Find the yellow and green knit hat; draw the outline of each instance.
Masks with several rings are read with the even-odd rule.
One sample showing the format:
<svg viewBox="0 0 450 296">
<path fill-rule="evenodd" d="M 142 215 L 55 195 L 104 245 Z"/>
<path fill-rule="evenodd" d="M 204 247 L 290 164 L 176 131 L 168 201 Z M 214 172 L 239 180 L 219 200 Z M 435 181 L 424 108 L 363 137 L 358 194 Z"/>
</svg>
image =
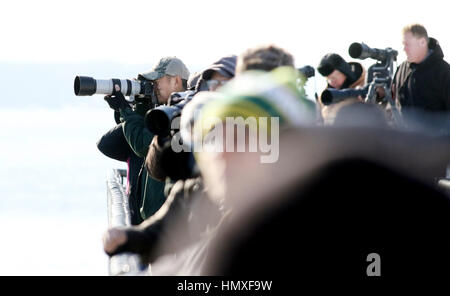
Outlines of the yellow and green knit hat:
<svg viewBox="0 0 450 296">
<path fill-rule="evenodd" d="M 304 93 L 298 87 L 297 79 L 300 77 L 298 73 L 293 67 L 279 67 L 270 72 L 258 71 L 249 71 L 242 74 L 231 81 L 218 91 L 221 95 L 205 104 L 202 110 L 200 118 L 196 118 L 195 130 L 205 136 L 212 127 L 212 123 L 223 122 L 229 117 L 233 118 L 242 117 L 244 120 L 250 117 L 260 118 L 261 117 L 267 117 L 268 126 L 259 126 L 259 128 L 263 128 L 270 131 L 270 118 L 275 117 L 279 119 L 280 128 L 291 126 L 308 126 L 313 125 L 315 113 L 315 104 L 311 101 L 304 97 Z"/>
</svg>

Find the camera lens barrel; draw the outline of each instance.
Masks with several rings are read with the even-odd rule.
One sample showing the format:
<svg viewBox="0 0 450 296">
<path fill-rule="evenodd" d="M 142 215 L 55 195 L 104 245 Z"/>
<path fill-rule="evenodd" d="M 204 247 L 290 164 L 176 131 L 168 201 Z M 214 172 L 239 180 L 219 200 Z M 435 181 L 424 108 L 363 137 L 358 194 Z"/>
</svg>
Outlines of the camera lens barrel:
<svg viewBox="0 0 450 296">
<path fill-rule="evenodd" d="M 76 76 L 74 83 L 74 89 L 75 95 L 80 96 L 88 96 L 92 95 L 96 93 L 96 80 L 90 77 L 80 76 Z"/>
<path fill-rule="evenodd" d="M 378 60 L 384 60 L 385 58 L 384 54 L 384 50 L 370 48 L 370 47 L 363 43 L 355 43 L 357 42 L 350 44 L 349 51 L 349 55 L 353 58 L 364 59 L 368 58 L 372 58 Z"/>
<path fill-rule="evenodd" d="M 171 112 L 166 112 L 171 107 L 164 106 L 160 106 L 154 109 L 149 110 L 145 117 L 146 127 L 154 134 L 162 136 L 165 136 L 169 135 L 170 131 L 171 120 L 170 116 Z"/>
<path fill-rule="evenodd" d="M 363 52 L 363 45 L 365 44 L 358 43 L 354 42 L 356 43 L 352 43 L 349 48 L 349 55 L 353 58 L 360 58 Z"/>
<path fill-rule="evenodd" d="M 371 48 L 365 44 L 363 43 L 358 43 L 356 42 L 351 44 L 348 51 L 349 51 L 349 55 L 353 58 L 363 59 L 370 58 L 381 61 L 384 61 L 392 57 L 396 58 L 398 52 L 390 48 L 384 49 Z"/>
<path fill-rule="evenodd" d="M 76 76 L 74 82 L 74 89 L 75 95 L 80 96 L 90 96 L 96 94 L 104 94 L 109 95 L 114 93 L 114 85 L 119 85 L 123 95 L 127 96 L 139 94 L 141 90 L 141 86 L 139 82 L 126 79 L 122 80 L 118 79 L 109 79 L 105 80 L 99 79 L 95 79 L 91 77 L 81 76 Z"/>
<path fill-rule="evenodd" d="M 342 101 L 350 98 L 354 98 L 360 96 L 364 96 L 368 93 L 366 89 L 346 89 L 340 90 L 329 88 L 325 90 L 324 90 L 321 95 L 321 100 L 324 105 L 328 105 Z"/>
<path fill-rule="evenodd" d="M 173 106 L 159 106 L 151 110 L 149 110 L 145 116 L 145 123 L 147 128 L 153 133 L 157 135 L 163 136 L 167 136 L 170 134 L 172 121 L 174 118 L 181 115 L 181 112 L 185 102 L 181 102 L 180 106 L 175 105 Z"/>
</svg>

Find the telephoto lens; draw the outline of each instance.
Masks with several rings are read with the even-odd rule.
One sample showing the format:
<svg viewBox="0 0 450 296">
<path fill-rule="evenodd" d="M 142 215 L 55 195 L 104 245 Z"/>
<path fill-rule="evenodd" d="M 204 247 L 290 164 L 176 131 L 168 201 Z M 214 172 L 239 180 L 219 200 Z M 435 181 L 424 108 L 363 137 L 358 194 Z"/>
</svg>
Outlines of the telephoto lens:
<svg viewBox="0 0 450 296">
<path fill-rule="evenodd" d="M 119 85 L 122 94 L 126 96 L 141 94 L 141 84 L 139 81 L 135 81 L 127 79 L 122 80 L 120 79 L 109 79 L 103 80 L 85 76 L 76 76 L 74 82 L 74 91 L 75 95 L 80 96 L 90 96 L 95 94 L 99 94 L 110 95 L 114 93 L 114 85 Z"/>
<path fill-rule="evenodd" d="M 363 59 L 370 58 L 381 61 L 385 61 L 392 57 L 396 59 L 398 52 L 390 48 L 383 49 L 371 48 L 367 45 L 363 43 L 359 43 L 355 42 L 350 45 L 349 50 L 349 54 L 352 58 Z"/>
<path fill-rule="evenodd" d="M 367 93 L 367 89 L 346 89 L 340 90 L 329 88 L 325 90 L 324 90 L 321 95 L 321 100 L 324 105 L 328 105 L 340 102 L 341 101 L 351 98 L 355 98 L 359 96 L 360 96 L 364 97 Z"/>
<path fill-rule="evenodd" d="M 176 105 L 170 106 L 159 106 L 151 110 L 149 110 L 145 116 L 145 124 L 148 129 L 153 133 L 160 136 L 169 136 L 171 131 L 172 125 L 172 120 L 177 117 L 181 115 L 182 110 L 184 107 L 190 100 L 183 100 Z"/>
</svg>

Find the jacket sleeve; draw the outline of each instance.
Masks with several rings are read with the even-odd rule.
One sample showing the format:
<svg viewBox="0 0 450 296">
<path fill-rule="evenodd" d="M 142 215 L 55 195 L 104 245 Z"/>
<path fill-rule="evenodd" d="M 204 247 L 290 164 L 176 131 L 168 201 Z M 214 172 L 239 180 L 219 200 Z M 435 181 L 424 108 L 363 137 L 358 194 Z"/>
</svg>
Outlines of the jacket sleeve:
<svg viewBox="0 0 450 296">
<path fill-rule="evenodd" d="M 114 251 L 111 255 L 123 252 L 131 252 L 141 254 L 149 263 L 153 262 L 162 255 L 177 253 L 199 240 L 203 232 L 210 226 L 215 226 L 219 222 L 221 215 L 219 207 L 203 194 L 197 179 L 189 179 L 185 181 L 180 180 L 175 183 L 167 199 L 162 207 L 152 216 L 139 225 L 126 230 L 127 238 L 127 242 Z"/>
<path fill-rule="evenodd" d="M 121 115 L 123 124 L 123 133 L 129 145 L 136 155 L 142 158 L 146 157 L 149 147 L 154 135 L 145 127 L 144 121 L 144 117 L 128 108 L 121 111 Z"/>
<path fill-rule="evenodd" d="M 444 84 L 445 85 L 444 90 L 444 97 L 446 109 L 447 112 L 450 112 L 450 65 L 448 68 L 447 66 L 447 71 L 446 80 Z"/>
<path fill-rule="evenodd" d="M 141 230 L 136 227 L 129 228 L 124 231 L 126 231 L 127 239 L 126 243 L 120 246 L 112 252 L 107 254 L 111 256 L 122 253 L 127 252 L 135 253 L 145 257 L 150 261 L 154 261 L 152 257 L 148 258 L 158 242 L 158 238 L 161 231 L 162 225 L 161 223 L 156 223 L 150 227 L 147 226 L 145 230 Z"/>
<path fill-rule="evenodd" d="M 184 190 L 182 181 L 179 181 L 180 184 L 177 183 L 167 200 L 157 213 L 149 218 L 139 225 L 126 229 L 127 239 L 126 243 L 120 246 L 115 251 L 107 254 L 111 256 L 119 253 L 128 252 L 136 253 L 141 255 L 151 262 L 161 255 L 161 251 L 170 253 L 173 248 L 167 248 L 157 251 L 156 247 L 162 244 L 166 247 L 172 243 L 168 243 L 169 238 L 176 234 L 171 234 L 174 228 L 174 223 L 179 223 L 181 218 L 181 225 L 187 225 L 188 221 L 187 217 L 188 213 L 185 205 L 186 201 L 183 197 Z M 181 238 L 177 236 L 176 245 L 181 245 Z"/>
<path fill-rule="evenodd" d="M 106 156 L 114 159 L 120 161 L 126 161 L 132 152 L 132 151 L 127 142 L 124 136 L 123 131 L 122 124 L 118 124 L 113 128 L 103 135 L 97 143 L 98 149 Z"/>
</svg>

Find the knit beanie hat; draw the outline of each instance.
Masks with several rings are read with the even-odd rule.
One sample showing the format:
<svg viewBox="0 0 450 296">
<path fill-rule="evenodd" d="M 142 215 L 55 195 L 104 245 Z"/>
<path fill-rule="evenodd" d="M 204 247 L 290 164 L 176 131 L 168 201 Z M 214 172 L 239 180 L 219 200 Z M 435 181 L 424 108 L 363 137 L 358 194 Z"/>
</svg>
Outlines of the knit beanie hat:
<svg viewBox="0 0 450 296">
<path fill-rule="evenodd" d="M 211 65 L 203 72 L 202 77 L 202 78 L 206 80 L 210 79 L 213 73 L 216 72 L 228 78 L 233 78 L 235 74 L 236 63 L 237 61 L 237 56 L 233 55 L 229 56 L 227 56 L 222 58 Z"/>
<path fill-rule="evenodd" d="M 235 72 L 237 60 L 237 56 L 233 55 L 229 55 L 231 56 L 226 56 L 220 59 L 212 64 L 206 69 L 202 72 L 199 78 L 195 87 L 195 91 L 204 91 L 209 90 L 206 84 L 207 80 L 211 79 L 214 72 L 216 72 L 227 78 L 232 78 L 235 76 Z"/>
<path fill-rule="evenodd" d="M 356 80 L 355 74 L 352 70 L 351 66 L 339 55 L 334 53 L 329 53 L 322 58 L 318 67 L 318 69 L 319 73 L 323 76 L 327 76 L 331 74 L 334 70 L 338 70 L 344 74 L 349 80 L 354 81 Z"/>
</svg>

